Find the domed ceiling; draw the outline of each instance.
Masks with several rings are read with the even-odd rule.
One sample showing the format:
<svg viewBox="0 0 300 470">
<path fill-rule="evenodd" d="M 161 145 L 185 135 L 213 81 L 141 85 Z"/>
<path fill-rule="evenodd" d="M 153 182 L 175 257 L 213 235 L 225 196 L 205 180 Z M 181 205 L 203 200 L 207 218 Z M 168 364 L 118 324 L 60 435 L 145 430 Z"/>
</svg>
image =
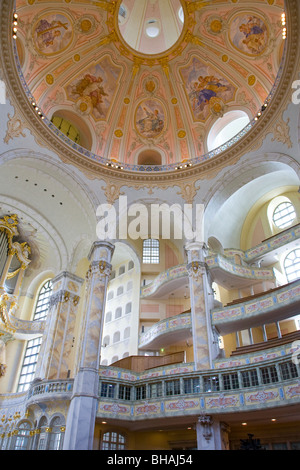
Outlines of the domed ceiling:
<svg viewBox="0 0 300 470">
<path fill-rule="evenodd" d="M 46 125 L 77 149 L 82 147 L 87 157 L 135 169 L 137 165 L 161 165 L 166 169 L 191 162 L 200 162 L 208 157 L 207 139 L 211 128 L 221 117 L 226 123 L 232 111 L 243 111 L 251 122 L 270 97 L 279 71 L 284 49 L 281 16 L 284 10 L 283 0 L 254 1 L 242 0 L 189 1 L 179 0 L 121 0 L 113 1 L 75 0 L 16 0 L 18 23 L 16 45 L 23 78 L 28 87 L 28 96 L 36 105 Z"/>
</svg>

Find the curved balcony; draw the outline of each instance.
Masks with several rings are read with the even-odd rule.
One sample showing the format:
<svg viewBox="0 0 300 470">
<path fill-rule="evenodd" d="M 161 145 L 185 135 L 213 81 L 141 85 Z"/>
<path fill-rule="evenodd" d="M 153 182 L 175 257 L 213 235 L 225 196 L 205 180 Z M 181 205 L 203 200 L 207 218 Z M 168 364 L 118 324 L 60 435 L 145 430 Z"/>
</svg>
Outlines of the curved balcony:
<svg viewBox="0 0 300 470">
<path fill-rule="evenodd" d="M 232 304 L 219 309 L 214 309 L 211 314 L 212 320 L 212 324 L 217 328 L 218 332 L 222 335 L 261 325 L 286 319 L 294 316 L 298 314 L 300 310 L 300 279 L 290 284 L 272 290 L 262 295 L 256 296 L 252 296 L 243 301 L 243 299 Z"/>
<path fill-rule="evenodd" d="M 248 287 L 266 281 L 270 281 L 275 282 L 275 275 L 273 269 L 266 269 L 251 267 L 245 265 L 235 264 L 228 256 L 228 258 L 219 254 L 206 257 L 205 260 L 214 281 L 226 288 L 231 288 L 233 283 L 235 288 L 239 288 Z"/>
<path fill-rule="evenodd" d="M 166 347 L 168 345 L 182 341 L 187 341 L 192 338 L 191 327 L 192 329 L 191 316 L 191 312 L 187 312 L 171 317 L 167 318 L 156 323 L 147 331 L 139 336 L 139 349 L 158 350 L 162 347 Z"/>
<path fill-rule="evenodd" d="M 276 250 L 276 256 L 287 249 L 291 249 L 295 248 L 299 240 L 300 236 L 300 224 L 298 224 L 277 234 L 265 240 L 260 244 L 252 248 L 245 251 L 245 260 L 249 262 L 258 261 L 263 257 L 265 262 L 270 264 L 276 262 L 276 260 L 274 257 L 274 253 Z"/>
<path fill-rule="evenodd" d="M 186 268 L 186 264 L 182 264 L 170 268 L 163 272 L 158 275 L 152 282 L 147 285 L 142 287 L 140 292 L 141 298 L 158 298 L 162 297 L 172 290 L 182 286 L 184 282 L 188 279 L 188 273 Z"/>
<path fill-rule="evenodd" d="M 164 375 L 165 369 L 156 372 L 156 376 L 152 377 L 131 373 L 130 377 L 121 370 L 111 370 L 106 374 L 103 366 L 100 371 L 99 403 L 97 417 L 131 421 L 167 418 L 205 413 L 222 415 L 232 413 L 255 411 L 267 408 L 281 408 L 300 403 L 300 372 L 299 365 L 294 364 L 290 357 L 267 361 L 255 366 L 254 365 L 231 368 L 221 371 L 212 370 L 188 372 L 182 373 L 178 371 L 171 375 Z M 106 385 L 102 388 L 102 382 L 110 384 L 110 397 L 105 396 Z M 126 397 L 123 393 L 124 385 L 127 389 Z M 154 390 L 157 397 L 151 397 Z M 180 364 L 187 367 L 192 364 Z"/>
</svg>

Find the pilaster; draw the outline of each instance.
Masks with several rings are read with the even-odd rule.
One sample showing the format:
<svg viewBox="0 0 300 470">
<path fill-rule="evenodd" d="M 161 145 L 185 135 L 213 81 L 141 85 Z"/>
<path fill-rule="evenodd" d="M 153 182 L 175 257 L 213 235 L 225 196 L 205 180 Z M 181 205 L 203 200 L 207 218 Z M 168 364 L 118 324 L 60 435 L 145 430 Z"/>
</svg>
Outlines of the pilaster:
<svg viewBox="0 0 300 470">
<path fill-rule="evenodd" d="M 42 343 L 36 370 L 35 377 L 42 379 L 64 379 L 72 375 L 72 349 L 74 345 L 74 337 L 76 317 L 80 297 L 79 296 L 83 279 L 68 272 L 62 272 L 52 280 L 53 288 L 53 292 L 49 301 L 49 311 L 47 316 L 45 332 Z"/>
<path fill-rule="evenodd" d="M 193 337 L 194 357 L 195 365 L 198 370 L 203 369 L 207 369 L 211 367 L 211 356 L 210 352 L 212 340 L 212 335 L 210 325 L 210 313 L 208 303 L 208 283 L 207 268 L 205 262 L 205 246 L 203 243 L 193 242 L 185 246 L 188 260 L 187 267 L 189 279 L 191 306 L 192 328 Z"/>
<path fill-rule="evenodd" d="M 114 251 L 114 247 L 111 243 L 104 241 L 94 242 L 89 255 L 90 266 L 86 275 L 86 283 L 85 300 L 81 330 L 80 346 L 78 352 L 78 368 L 74 383 L 73 395 L 71 401 L 67 420 L 64 444 L 64 450 L 93 450 L 94 431 L 98 402 L 99 367 L 102 338 L 104 310 L 105 306 L 107 286 L 111 270 L 111 259 Z"/>
</svg>

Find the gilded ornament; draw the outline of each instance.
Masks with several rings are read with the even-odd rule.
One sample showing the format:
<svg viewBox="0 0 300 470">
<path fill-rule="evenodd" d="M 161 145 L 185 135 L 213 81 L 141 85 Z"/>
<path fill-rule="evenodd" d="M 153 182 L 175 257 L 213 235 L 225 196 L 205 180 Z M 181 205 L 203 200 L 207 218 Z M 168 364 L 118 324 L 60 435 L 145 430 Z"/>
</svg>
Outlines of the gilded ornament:
<svg viewBox="0 0 300 470">
<path fill-rule="evenodd" d="M 120 138 L 124 135 L 123 134 L 122 130 L 118 129 L 114 131 L 114 133 L 116 137 Z"/>
<path fill-rule="evenodd" d="M 49 74 L 46 75 L 46 80 L 47 84 L 52 85 L 54 83 L 54 79 L 53 75 Z"/>
<path fill-rule="evenodd" d="M 216 20 L 216 19 L 212 21 L 210 25 L 210 28 L 212 32 L 217 33 L 221 32 L 222 28 L 222 22 L 220 20 Z"/>
<path fill-rule="evenodd" d="M 256 80 L 256 79 L 254 75 L 250 75 L 248 78 L 248 82 L 249 86 L 253 86 L 255 84 Z"/>
</svg>

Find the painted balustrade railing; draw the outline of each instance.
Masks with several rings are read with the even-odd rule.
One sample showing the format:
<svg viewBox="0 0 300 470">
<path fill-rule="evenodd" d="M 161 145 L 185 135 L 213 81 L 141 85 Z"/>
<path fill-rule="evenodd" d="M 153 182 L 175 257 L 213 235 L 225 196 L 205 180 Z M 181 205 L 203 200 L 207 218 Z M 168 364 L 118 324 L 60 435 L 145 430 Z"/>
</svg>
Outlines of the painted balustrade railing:
<svg viewBox="0 0 300 470">
<path fill-rule="evenodd" d="M 294 363 L 291 357 L 274 361 L 266 361 L 256 366 L 230 368 L 225 371 L 215 370 L 198 371 L 177 374 L 148 379 L 142 378 L 136 373 L 131 373 L 131 380 L 117 379 L 105 376 L 105 369 L 101 367 L 100 374 L 98 416 L 129 420 L 146 419 L 186 415 L 196 415 L 203 412 L 214 413 L 220 413 L 246 411 L 264 408 L 269 405 L 273 407 L 290 405 L 300 402 L 300 370 L 299 365 Z M 123 371 L 119 370 L 119 375 Z"/>
<path fill-rule="evenodd" d="M 284 313 L 283 309 L 288 309 L 288 316 L 293 316 L 297 311 L 300 300 L 300 279 L 290 284 L 260 296 L 237 304 L 217 309 L 215 309 L 211 312 L 212 324 L 217 327 L 220 334 L 225 334 L 238 330 L 238 322 L 240 322 L 240 329 L 244 329 L 241 326 L 242 322 L 252 321 L 255 327 L 256 322 L 264 318 L 266 322 L 267 315 L 279 309 L 282 309 L 282 318 L 284 318 Z"/>
<path fill-rule="evenodd" d="M 188 275 L 186 264 L 182 264 L 175 266 L 168 269 L 159 274 L 152 282 L 145 286 L 141 287 L 141 292 L 140 290 L 141 297 L 146 297 L 151 295 L 155 293 L 159 287 L 163 285 L 167 282 L 183 277 L 187 277 Z"/>
<path fill-rule="evenodd" d="M 174 331 L 179 330 L 186 328 L 191 328 L 191 312 L 186 312 L 188 313 L 183 313 L 175 316 L 164 319 L 156 323 L 148 330 L 140 335 L 139 340 L 139 348 L 149 345 L 152 341 L 162 335 L 167 334 Z"/>
<path fill-rule="evenodd" d="M 236 264 L 230 260 L 230 259 L 219 254 L 214 255 L 206 257 L 205 261 L 209 269 L 220 268 L 229 274 L 232 274 L 239 277 L 262 281 L 271 280 L 275 280 L 274 269 L 265 269 Z"/>
<path fill-rule="evenodd" d="M 32 384 L 32 385 L 29 391 L 28 397 L 30 398 L 37 395 L 47 394 L 66 393 L 71 393 L 73 389 L 73 380 L 57 380 L 55 381 L 49 381 L 41 382 L 37 384 Z"/>
</svg>

